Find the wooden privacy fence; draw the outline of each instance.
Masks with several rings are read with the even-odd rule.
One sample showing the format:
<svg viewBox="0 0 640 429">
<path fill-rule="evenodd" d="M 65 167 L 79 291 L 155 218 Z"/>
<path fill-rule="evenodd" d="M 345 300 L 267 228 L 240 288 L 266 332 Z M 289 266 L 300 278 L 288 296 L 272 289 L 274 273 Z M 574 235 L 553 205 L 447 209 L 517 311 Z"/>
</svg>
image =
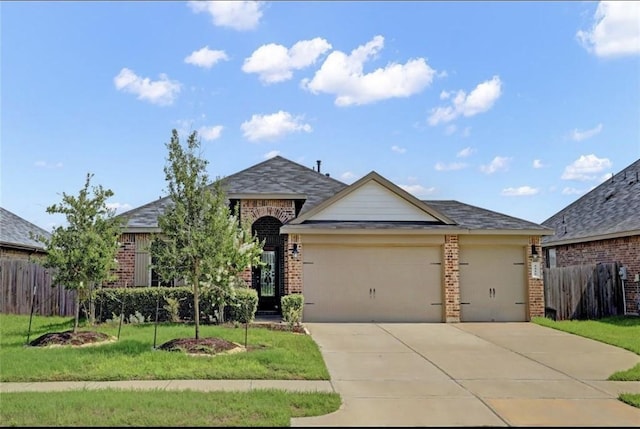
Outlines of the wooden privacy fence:
<svg viewBox="0 0 640 429">
<path fill-rule="evenodd" d="M 596 265 L 579 265 L 557 268 L 545 268 L 543 272 L 546 314 L 557 320 L 583 319 L 598 319 L 604 317 L 623 314 L 623 297 L 622 284 L 618 275 L 619 263 L 601 263 Z"/>
<path fill-rule="evenodd" d="M 0 293 L 0 313 L 7 314 L 30 314 L 33 299 L 34 314 L 45 316 L 74 316 L 74 301 L 76 292 L 67 290 L 61 286 L 52 287 L 52 278 L 50 270 L 37 263 L 23 260 L 0 259 Z"/>
</svg>

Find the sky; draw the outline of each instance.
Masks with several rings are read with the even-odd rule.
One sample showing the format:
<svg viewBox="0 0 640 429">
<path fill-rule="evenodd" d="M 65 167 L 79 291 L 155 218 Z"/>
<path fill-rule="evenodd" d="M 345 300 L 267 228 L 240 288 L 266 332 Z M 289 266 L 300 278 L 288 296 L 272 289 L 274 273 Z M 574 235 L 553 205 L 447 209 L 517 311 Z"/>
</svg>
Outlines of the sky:
<svg viewBox="0 0 640 429">
<path fill-rule="evenodd" d="M 46 207 L 61 202 L 63 193 L 77 195 L 91 173 L 91 183 L 115 192 L 108 205 L 119 214 L 167 195 L 164 171 L 172 129 L 178 130 L 183 141 L 196 130 L 210 179 L 225 177 L 278 155 L 311 168 L 321 159 L 321 171 L 348 184 L 374 171 L 423 200 L 453 200 L 540 223 L 640 158 L 640 2 L 351 1 L 197 2 L 160 1 L 66 2 L 0 1 L 0 185 L 0 206 L 47 230 L 65 222 L 63 217 L 46 213 Z"/>
</svg>

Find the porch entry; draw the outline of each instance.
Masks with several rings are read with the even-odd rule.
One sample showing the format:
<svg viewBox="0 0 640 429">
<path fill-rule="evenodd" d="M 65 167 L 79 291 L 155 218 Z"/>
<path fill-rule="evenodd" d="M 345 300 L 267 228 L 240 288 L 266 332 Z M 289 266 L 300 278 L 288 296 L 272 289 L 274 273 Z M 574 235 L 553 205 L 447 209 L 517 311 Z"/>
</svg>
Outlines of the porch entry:
<svg viewBox="0 0 640 429">
<path fill-rule="evenodd" d="M 257 280 L 256 289 L 258 293 L 258 310 L 263 311 L 275 311 L 279 310 L 280 295 L 278 286 L 279 282 L 279 273 L 278 254 L 277 249 L 265 246 L 260 260 L 266 265 L 256 270 L 256 274 Z"/>
<path fill-rule="evenodd" d="M 279 234 L 279 229 L 282 224 L 278 219 L 270 216 L 266 216 L 256 220 L 252 226 L 252 232 L 257 235 L 260 241 L 264 241 L 264 245 L 261 260 L 265 266 L 261 267 L 254 267 L 252 274 L 252 287 L 258 292 L 258 312 L 269 314 L 276 314 L 280 313 L 280 298 L 282 294 L 282 282 L 284 271 L 283 249 L 285 249 L 285 237 Z"/>
</svg>

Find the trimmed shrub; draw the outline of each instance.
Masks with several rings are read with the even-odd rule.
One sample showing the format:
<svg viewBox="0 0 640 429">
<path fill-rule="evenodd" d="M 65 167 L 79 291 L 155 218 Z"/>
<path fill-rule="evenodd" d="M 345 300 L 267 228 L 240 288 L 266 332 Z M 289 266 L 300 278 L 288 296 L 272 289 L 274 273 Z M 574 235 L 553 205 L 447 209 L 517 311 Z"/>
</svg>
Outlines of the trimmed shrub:
<svg viewBox="0 0 640 429">
<path fill-rule="evenodd" d="M 246 288 L 235 288 L 235 296 L 227 306 L 228 310 L 225 319 L 229 322 L 251 323 L 254 320 L 258 304 L 258 295 L 256 289 Z"/>
<path fill-rule="evenodd" d="M 304 299 L 302 294 L 292 294 L 281 297 L 282 316 L 284 321 L 291 327 L 295 325 L 299 326 L 302 320 L 302 316 L 303 310 Z"/>
</svg>

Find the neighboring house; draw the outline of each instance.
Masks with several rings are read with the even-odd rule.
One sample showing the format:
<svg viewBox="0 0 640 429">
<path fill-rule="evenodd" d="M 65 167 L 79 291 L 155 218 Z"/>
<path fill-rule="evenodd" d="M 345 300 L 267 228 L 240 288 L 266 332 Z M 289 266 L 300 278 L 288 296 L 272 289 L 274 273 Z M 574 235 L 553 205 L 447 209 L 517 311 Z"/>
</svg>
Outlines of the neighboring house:
<svg viewBox="0 0 640 429">
<path fill-rule="evenodd" d="M 0 258 L 7 259 L 20 259 L 29 260 L 33 258 L 42 258 L 46 252 L 45 245 L 34 237 L 41 236 L 50 238 L 50 233 L 45 230 L 5 209 L 0 207 Z"/>
<path fill-rule="evenodd" d="M 222 179 L 230 206 L 239 208 L 241 219 L 251 221 L 253 230 L 265 244 L 262 260 L 267 264 L 264 269 L 245 272 L 245 280 L 259 292 L 259 311 L 279 311 L 280 298 L 286 294 L 303 293 L 305 302 L 303 320 L 309 322 L 414 322 L 527 321 L 536 316 L 544 316 L 543 282 L 537 254 L 542 236 L 553 231 L 534 223 L 454 201 L 421 201 L 373 171 L 349 186 L 320 172 L 320 161 L 316 170 L 277 156 Z M 157 218 L 169 201 L 163 198 L 119 215 L 126 219 L 126 227 L 121 240 L 117 286 L 155 286 L 160 282 L 152 269 L 148 248 L 151 233 L 159 232 Z"/>
<path fill-rule="evenodd" d="M 542 223 L 542 225 L 553 229 L 554 234 L 544 237 L 542 243 L 546 264 L 548 268 L 616 262 L 626 268 L 625 294 L 626 309 L 628 313 L 637 313 L 640 300 L 640 159 L 639 159 Z"/>
</svg>

